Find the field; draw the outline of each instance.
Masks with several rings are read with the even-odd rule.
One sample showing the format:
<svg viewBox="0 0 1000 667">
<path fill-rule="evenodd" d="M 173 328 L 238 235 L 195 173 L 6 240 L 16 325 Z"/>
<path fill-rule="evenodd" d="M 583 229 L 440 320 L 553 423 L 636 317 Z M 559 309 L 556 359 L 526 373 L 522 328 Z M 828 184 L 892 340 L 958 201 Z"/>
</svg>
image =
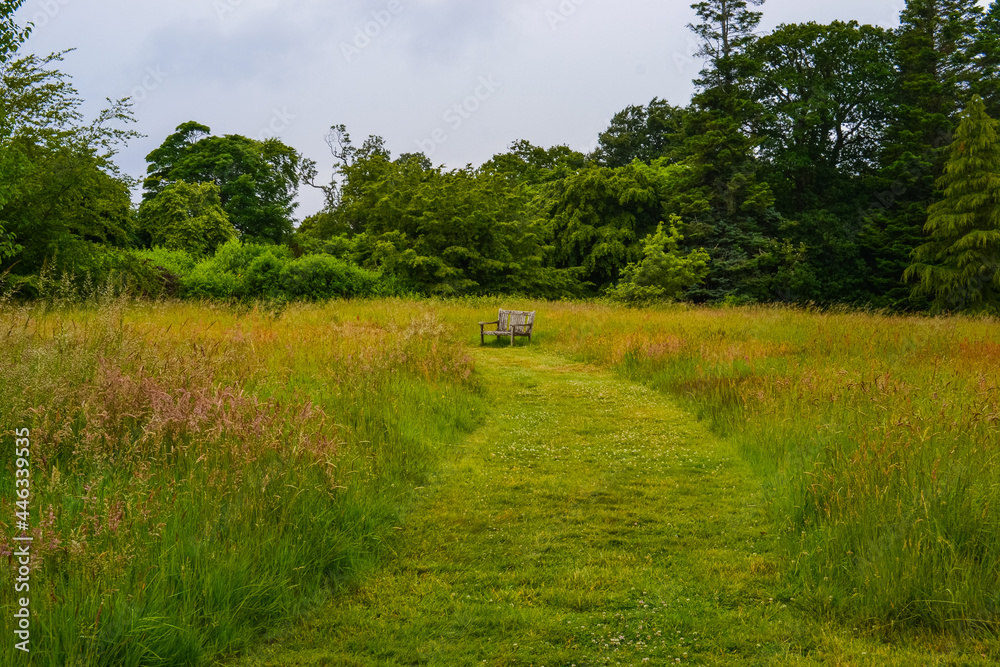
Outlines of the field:
<svg viewBox="0 0 1000 667">
<path fill-rule="evenodd" d="M 292 664 L 296 665 L 847 664 L 991 664 L 1000 657 L 1000 471 L 998 465 L 1000 327 L 987 320 L 911 318 L 770 308 L 637 310 L 594 304 L 512 302 L 503 306 L 539 310 L 535 340 L 479 346 L 477 322 L 494 316 L 499 301 L 358 301 L 292 306 L 138 303 L 111 298 L 73 305 L 5 306 L 0 317 L 0 412 L 6 453 L 0 487 L 0 593 L 6 621 L 0 663 L 43 665 Z M 30 655 L 15 650 L 18 495 L 14 429 L 29 429 L 30 519 Z"/>
</svg>

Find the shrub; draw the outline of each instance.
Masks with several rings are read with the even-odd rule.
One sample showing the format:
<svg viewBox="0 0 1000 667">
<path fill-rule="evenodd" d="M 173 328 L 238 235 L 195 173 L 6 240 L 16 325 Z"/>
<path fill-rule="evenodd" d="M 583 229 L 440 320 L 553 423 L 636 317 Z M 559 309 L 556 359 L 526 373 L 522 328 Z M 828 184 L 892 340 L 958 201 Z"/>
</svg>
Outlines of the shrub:
<svg viewBox="0 0 1000 667">
<path fill-rule="evenodd" d="M 243 277 L 242 292 L 243 296 L 252 297 L 279 298 L 283 296 L 280 279 L 283 270 L 289 262 L 283 257 L 279 258 L 270 250 L 254 258 Z"/>
<path fill-rule="evenodd" d="M 230 242 L 221 247 L 213 258 L 198 263 L 183 279 L 183 293 L 189 297 L 298 300 L 316 301 L 342 297 L 375 296 L 394 296 L 401 292 L 397 281 L 378 272 L 362 269 L 330 255 L 310 254 L 294 260 L 288 247 Z"/>
<path fill-rule="evenodd" d="M 252 262 L 264 253 L 269 252 L 277 258 L 289 259 L 293 257 L 291 250 L 285 246 L 281 246 L 249 243 L 244 243 L 235 240 L 220 246 L 212 260 L 220 270 L 240 274 L 247 270 Z"/>
<path fill-rule="evenodd" d="M 184 296 L 218 298 L 280 296 L 276 294 L 264 294 L 267 289 L 274 290 L 276 283 L 276 268 L 280 272 L 280 266 L 293 257 L 288 247 L 245 243 L 234 240 L 221 246 L 213 257 L 200 262 L 182 279 Z"/>
<path fill-rule="evenodd" d="M 183 277 L 189 274 L 196 266 L 195 257 L 183 250 L 172 250 L 161 247 L 155 247 L 151 249 L 132 250 L 132 254 L 140 260 L 146 261 L 154 267 L 160 267 L 178 276 Z"/>
<path fill-rule="evenodd" d="M 308 255 L 291 262 L 282 270 L 280 278 L 282 287 L 287 297 L 309 300 L 320 300 L 338 297 L 366 296 L 375 294 L 380 275 L 376 273 L 353 266 L 328 255 Z"/>
<path fill-rule="evenodd" d="M 238 294 L 240 281 L 237 275 L 231 272 L 220 270 L 217 264 L 211 260 L 207 260 L 198 264 L 191 273 L 182 280 L 182 294 L 189 297 L 230 298 Z"/>
<path fill-rule="evenodd" d="M 643 259 L 637 263 L 630 263 L 622 270 L 619 285 L 606 291 L 611 300 L 633 305 L 643 305 L 662 300 L 672 300 L 680 297 L 684 290 L 703 281 L 708 272 L 709 255 L 702 249 L 695 249 L 685 256 L 680 253 L 679 245 L 683 238 L 678 229 L 681 223 L 680 217 L 673 215 L 670 219 L 669 228 L 665 230 L 662 222 L 658 226 L 656 232 L 643 239 Z"/>
</svg>

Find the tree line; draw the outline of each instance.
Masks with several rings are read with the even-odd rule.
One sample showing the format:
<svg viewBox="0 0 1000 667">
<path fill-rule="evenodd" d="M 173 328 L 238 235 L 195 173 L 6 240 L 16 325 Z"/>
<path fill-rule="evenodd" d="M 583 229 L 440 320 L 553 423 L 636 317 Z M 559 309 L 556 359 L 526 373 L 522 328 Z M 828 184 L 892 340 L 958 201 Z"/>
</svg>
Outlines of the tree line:
<svg viewBox="0 0 1000 667">
<path fill-rule="evenodd" d="M 995 119 L 1000 113 L 1000 7 L 967 0 L 908 0 L 895 30 L 851 22 L 785 24 L 761 35 L 762 0 L 708 0 L 694 4 L 691 25 L 704 63 L 692 99 L 683 107 L 658 98 L 616 113 L 591 154 L 519 141 L 480 166 L 446 170 L 418 152 L 392 156 L 384 140 L 373 135 L 357 146 L 343 125 L 333 126 L 327 138 L 335 170 L 331 183 L 317 183 L 318 166 L 279 140 L 216 135 L 196 121 L 184 123 L 148 156 L 141 204 L 131 204 L 132 182 L 114 165 L 115 150 L 130 139 L 128 100 L 118 101 L 92 122 L 80 117 L 78 94 L 57 66 L 62 54 L 43 57 L 19 55 L 28 31 L 12 22 L 12 13 L 24 0 L 0 0 L 0 268 L 24 296 L 38 295 L 46 275 L 125 276 L 146 292 L 236 298 L 296 298 L 407 293 L 442 295 L 514 293 L 543 298 L 606 296 L 635 304 L 655 301 L 837 303 L 911 311 L 996 312 L 1000 299 L 1000 150 Z M 294 198 L 302 187 L 318 187 L 326 194 L 323 210 L 296 223 Z"/>
</svg>

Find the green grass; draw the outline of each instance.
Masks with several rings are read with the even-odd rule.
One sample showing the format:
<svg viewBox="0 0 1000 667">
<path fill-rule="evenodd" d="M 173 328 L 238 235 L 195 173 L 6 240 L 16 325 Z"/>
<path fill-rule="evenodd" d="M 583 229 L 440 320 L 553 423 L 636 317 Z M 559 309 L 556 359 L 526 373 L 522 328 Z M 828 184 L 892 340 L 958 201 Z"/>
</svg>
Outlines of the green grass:
<svg viewBox="0 0 1000 667">
<path fill-rule="evenodd" d="M 97 308 L 48 311 L 39 305 L 0 312 L 6 339 L 0 350 L 0 374 L 9 390 L 0 397 L 5 452 L 14 427 L 31 429 L 31 648 L 31 665 L 196 665 L 243 648 L 354 580 L 377 562 L 400 509 L 401 491 L 433 470 L 443 443 L 459 441 L 475 425 L 482 411 L 466 354 L 444 338 L 446 331 L 426 309 L 401 309 L 401 327 L 383 326 L 346 315 L 344 307 L 291 307 L 279 314 L 202 305 L 112 303 Z M 0 484 L 0 553 L 13 565 L 15 459 L 5 455 Z M 0 601 L 5 609 L 15 609 L 14 566 L 0 569 Z M 9 641 L 0 642 L 0 664 L 21 664 L 25 658 Z"/>
<path fill-rule="evenodd" d="M 886 644 L 875 634 L 815 618 L 802 606 L 753 472 L 732 447 L 667 399 L 643 387 L 534 347 L 486 346 L 475 357 L 492 409 L 485 423 L 425 485 L 415 488 L 392 545 L 397 555 L 349 594 L 337 597 L 311 617 L 233 664 L 242 666 L 560 665 L 725 664 L 790 665 L 860 664 L 883 665 L 990 664 L 981 645 L 911 633 Z"/>
<path fill-rule="evenodd" d="M 622 375 L 677 397 L 718 433 L 728 436 L 766 488 L 772 524 L 782 531 L 788 563 L 815 614 L 894 632 L 900 627 L 995 639 L 1000 625 L 1000 513 L 1000 328 L 994 320 L 904 317 L 842 312 L 816 312 L 770 307 L 713 310 L 676 307 L 649 312 L 567 307 L 553 308 L 549 316 L 555 348 L 604 365 Z"/>
<path fill-rule="evenodd" d="M 0 641 L 0 664 L 67 665 L 560 665 L 647 664 L 986 665 L 1000 661 L 1000 523 L 1000 430 L 1000 332 L 992 320 L 908 318 L 767 308 L 634 310 L 597 304 L 385 299 L 276 307 L 110 301 L 79 308 L 0 305 L 0 380 L 0 412 L 6 452 L 15 426 L 32 428 L 32 655 L 28 661 Z M 477 321 L 490 319 L 498 306 L 539 311 L 533 343 L 479 345 Z M 0 558 L 13 565 L 14 461 L 0 457 Z M 13 568 L 0 568 L 0 607 L 14 609 Z"/>
</svg>

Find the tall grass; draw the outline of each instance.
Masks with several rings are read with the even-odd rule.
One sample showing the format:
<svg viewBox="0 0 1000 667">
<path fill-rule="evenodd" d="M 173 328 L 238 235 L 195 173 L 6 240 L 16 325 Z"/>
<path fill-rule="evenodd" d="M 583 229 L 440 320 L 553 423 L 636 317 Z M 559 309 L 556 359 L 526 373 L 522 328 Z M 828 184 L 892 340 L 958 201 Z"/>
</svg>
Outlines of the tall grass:
<svg viewBox="0 0 1000 667">
<path fill-rule="evenodd" d="M 682 398 L 717 430 L 733 440 L 758 473 L 787 548 L 786 579 L 797 604 L 824 614 L 873 624 L 995 634 L 1000 622 L 1000 326 L 988 320 L 910 318 L 861 313 L 811 312 L 769 307 L 632 309 L 603 305 L 499 300 L 330 302 L 327 306 L 227 307 L 190 303 L 134 304 L 111 298 L 88 307 L 0 305 L 0 414 L 7 453 L 14 427 L 32 428 L 32 664 L 142 665 L 195 664 L 248 645 L 316 601 L 328 587 L 348 584 L 381 552 L 405 495 L 482 413 L 475 373 L 464 347 L 479 344 L 477 321 L 490 319 L 497 307 L 539 310 L 532 345 L 583 359 Z M 6 453 L 0 478 L 0 558 L 13 565 L 14 463 Z M 0 599 L 6 611 L 14 608 L 13 567 L 0 569 Z M 0 664 L 12 662 L 12 642 L 2 642 Z"/>
<path fill-rule="evenodd" d="M 634 310 L 593 305 L 552 304 L 537 318 L 538 342 L 682 397 L 720 432 L 733 438 L 763 479 L 775 520 L 787 537 L 789 578 L 801 603 L 833 615 L 865 620 L 884 628 L 899 625 L 995 634 L 1000 628 L 1000 326 L 995 321 L 954 318 L 936 319 L 839 312 L 811 312 L 771 307 L 728 309 L 675 308 Z"/>
<path fill-rule="evenodd" d="M 443 446 L 474 426 L 479 403 L 471 361 L 431 310 L 413 302 L 387 301 L 378 304 L 381 322 L 367 316 L 372 307 L 335 301 L 326 306 L 292 306 L 276 311 L 195 304 L 131 304 L 119 298 L 86 308 L 7 305 L 0 313 L 0 414 L 5 452 L 0 479 L 0 561 L 0 592 L 8 638 L 0 644 L 0 664 L 15 664 L 10 618 L 15 606 L 15 532 L 13 429 L 31 428 L 31 665 L 194 665 L 241 648 L 295 616 L 333 586 L 348 584 L 381 553 L 405 494 L 445 451 Z"/>
</svg>

